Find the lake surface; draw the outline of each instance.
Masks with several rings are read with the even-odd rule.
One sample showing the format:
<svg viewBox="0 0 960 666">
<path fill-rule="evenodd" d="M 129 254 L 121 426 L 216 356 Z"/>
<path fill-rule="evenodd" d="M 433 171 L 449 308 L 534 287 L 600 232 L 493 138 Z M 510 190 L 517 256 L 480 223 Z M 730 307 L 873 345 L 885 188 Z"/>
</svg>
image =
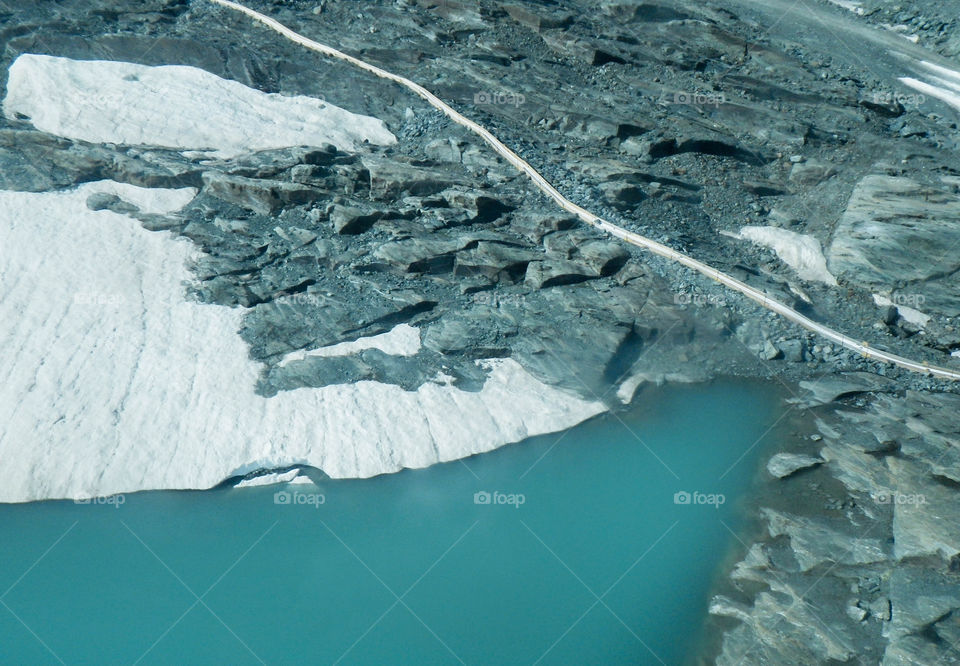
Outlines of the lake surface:
<svg viewBox="0 0 960 666">
<path fill-rule="evenodd" d="M 468 460 L 371 479 L 200 492 L 153 492 L 128 495 L 103 505 L 56 502 L 0 506 L 0 663 L 33 664 L 458 664 L 680 664 L 689 656 L 702 626 L 713 580 L 736 540 L 738 499 L 748 490 L 782 409 L 769 385 L 725 381 L 707 385 L 647 390 L 629 412 L 601 417 L 563 433 L 540 437 Z"/>
</svg>

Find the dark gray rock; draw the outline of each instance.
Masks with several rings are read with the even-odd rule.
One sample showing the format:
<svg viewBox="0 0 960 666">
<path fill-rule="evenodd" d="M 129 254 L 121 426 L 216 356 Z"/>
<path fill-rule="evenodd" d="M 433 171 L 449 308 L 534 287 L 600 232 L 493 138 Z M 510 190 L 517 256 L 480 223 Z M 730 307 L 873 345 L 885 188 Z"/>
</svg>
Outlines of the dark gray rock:
<svg viewBox="0 0 960 666">
<path fill-rule="evenodd" d="M 609 183 L 603 183 L 600 187 L 605 199 L 612 205 L 622 210 L 629 210 L 648 197 L 641 188 L 633 184 L 622 182 L 611 182 Z"/>
<path fill-rule="evenodd" d="M 377 155 L 369 155 L 362 158 L 363 164 L 369 174 L 369 190 L 371 198 L 377 200 L 392 200 L 405 194 L 412 195 L 426 195 L 439 192 L 453 183 L 451 175 L 437 169 L 415 166 L 410 163 Z"/>
<path fill-rule="evenodd" d="M 454 270 L 454 275 L 458 277 L 470 277 L 479 275 L 489 278 L 493 282 L 502 281 L 515 282 L 523 278 L 531 261 L 541 258 L 543 253 L 504 244 L 486 241 L 480 241 L 475 248 L 464 251 L 457 254 Z"/>
<path fill-rule="evenodd" d="M 286 205 L 307 204 L 318 199 L 319 193 L 312 188 L 293 183 L 252 178 L 208 171 L 203 174 L 204 189 L 206 193 L 224 201 L 263 215 L 270 215 L 277 212 Z"/>
<path fill-rule="evenodd" d="M 383 211 L 367 208 L 361 208 L 353 206 L 346 206 L 335 204 L 329 210 L 327 214 L 335 232 L 341 235 L 352 235 L 361 234 L 369 230 L 377 220 L 381 219 L 384 215 Z"/>
<path fill-rule="evenodd" d="M 104 210 L 110 210 L 119 214 L 132 215 L 138 212 L 138 208 L 120 199 L 118 196 L 102 192 L 90 195 L 87 199 L 86 204 L 88 208 L 95 211 Z"/>
<path fill-rule="evenodd" d="M 576 262 L 562 259 L 549 259 L 529 263 L 525 275 L 525 284 L 536 289 L 543 289 L 556 286 L 573 284 L 589 280 L 598 276 L 596 271 Z"/>
</svg>

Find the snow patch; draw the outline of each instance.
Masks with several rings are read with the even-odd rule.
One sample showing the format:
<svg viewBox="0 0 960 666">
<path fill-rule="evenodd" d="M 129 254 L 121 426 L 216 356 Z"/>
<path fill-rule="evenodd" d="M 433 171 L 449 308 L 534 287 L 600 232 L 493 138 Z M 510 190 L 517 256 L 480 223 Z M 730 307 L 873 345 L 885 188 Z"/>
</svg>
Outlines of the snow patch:
<svg viewBox="0 0 960 666">
<path fill-rule="evenodd" d="M 957 91 L 960 92 L 960 72 L 924 60 L 919 62 L 921 65 L 938 76 L 947 79 L 949 82 L 945 84 Z"/>
<path fill-rule="evenodd" d="M 96 189 L 98 193 L 112 194 L 127 203 L 136 207 L 143 214 L 166 215 L 180 210 L 189 203 L 196 195 L 198 191 L 194 188 L 183 188 L 174 190 L 166 189 L 150 189 L 113 181 L 101 181 Z"/>
<path fill-rule="evenodd" d="M 894 25 L 886 23 L 882 23 L 881 26 L 885 29 L 895 33 L 914 44 L 918 43 L 920 38 L 918 34 L 910 32 L 911 28 L 907 25 L 901 24 Z"/>
<path fill-rule="evenodd" d="M 199 252 L 191 242 L 164 232 L 148 232 L 134 219 L 108 210 L 92 211 L 84 203 L 93 192 L 115 192 L 158 210 L 172 211 L 193 197 L 193 190 L 148 190 L 98 181 L 68 191 L 41 193 L 0 191 L 0 337 L 0 424 L 0 502 L 103 496 L 145 489 L 210 488 L 256 461 L 282 461 L 273 468 L 294 464 L 310 465 L 335 478 L 364 477 L 461 458 L 539 434 L 565 429 L 606 410 L 599 401 L 587 401 L 539 382 L 510 358 L 484 362 L 491 374 L 477 393 L 429 382 L 413 391 L 371 381 L 289 391 L 267 399 L 253 392 L 262 367 L 249 358 L 249 350 L 238 334 L 245 310 L 185 301 L 183 283 L 192 279 L 186 263 Z"/>
<path fill-rule="evenodd" d="M 849 11 L 861 17 L 865 12 L 861 3 L 851 0 L 828 0 L 833 4 Z"/>
<path fill-rule="evenodd" d="M 914 89 L 943 101 L 956 109 L 960 110 L 960 94 L 955 93 L 950 91 L 910 77 L 900 77 L 900 81 L 906 85 Z"/>
<path fill-rule="evenodd" d="M 147 66 L 117 61 L 81 61 L 44 55 L 22 54 L 11 64 L 3 108 L 6 118 L 14 119 L 21 113 L 39 130 L 60 136 L 97 143 L 113 143 L 211 151 L 216 157 L 227 158 L 254 151 L 303 145 L 318 146 L 328 142 L 345 151 L 354 152 L 366 141 L 382 146 L 397 142 L 380 119 L 352 113 L 318 98 L 265 93 L 198 68 L 186 66 Z"/>
<path fill-rule="evenodd" d="M 887 307 L 892 306 L 896 307 L 899 315 L 906 321 L 921 327 L 925 327 L 932 317 L 925 314 L 920 311 L 910 307 L 896 304 L 888 297 L 878 294 L 873 294 L 873 299 L 876 305 L 880 307 Z"/>
<path fill-rule="evenodd" d="M 368 349 L 377 349 L 388 355 L 407 356 L 415 356 L 419 351 L 421 346 L 420 333 L 418 328 L 405 324 L 399 324 L 389 331 L 382 334 L 360 338 L 354 341 L 350 341 L 306 351 L 290 352 L 278 364 L 281 368 L 292 362 L 303 360 L 309 357 L 327 357 L 352 355 L 360 351 Z"/>
<path fill-rule="evenodd" d="M 817 281 L 833 286 L 837 286 L 837 281 L 828 269 L 820 242 L 812 236 L 801 234 L 777 227 L 767 226 L 747 226 L 740 229 L 739 237 L 745 239 L 773 250 L 781 260 L 793 269 L 802 280 Z"/>
<path fill-rule="evenodd" d="M 901 82 L 923 93 L 941 100 L 956 109 L 960 110 L 960 72 L 925 61 L 921 61 L 918 63 L 930 73 L 925 77 L 934 83 L 930 83 L 910 77 L 899 77 Z"/>
</svg>

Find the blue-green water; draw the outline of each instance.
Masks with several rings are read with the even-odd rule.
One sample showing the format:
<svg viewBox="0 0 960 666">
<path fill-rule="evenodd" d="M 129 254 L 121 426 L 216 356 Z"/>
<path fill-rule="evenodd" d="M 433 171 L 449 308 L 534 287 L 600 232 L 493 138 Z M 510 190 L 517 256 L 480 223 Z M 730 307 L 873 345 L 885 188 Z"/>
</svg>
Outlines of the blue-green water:
<svg viewBox="0 0 960 666">
<path fill-rule="evenodd" d="M 122 506 L 54 502 L 0 507 L 0 663 L 19 664 L 445 664 L 678 664 L 690 653 L 705 616 L 711 582 L 733 543 L 738 520 L 735 502 L 750 486 L 764 442 L 754 446 L 778 417 L 776 396 L 764 385 L 723 382 L 707 386 L 665 388 L 644 395 L 629 413 L 599 418 L 565 433 L 541 437 L 468 460 L 366 480 L 323 482 L 320 487 L 287 487 L 293 493 L 323 493 L 324 504 L 275 503 L 276 487 L 202 492 L 152 492 L 125 496 Z M 724 505 L 674 503 L 677 491 L 726 495 Z M 475 492 L 515 494 L 514 504 L 475 504 Z"/>
</svg>

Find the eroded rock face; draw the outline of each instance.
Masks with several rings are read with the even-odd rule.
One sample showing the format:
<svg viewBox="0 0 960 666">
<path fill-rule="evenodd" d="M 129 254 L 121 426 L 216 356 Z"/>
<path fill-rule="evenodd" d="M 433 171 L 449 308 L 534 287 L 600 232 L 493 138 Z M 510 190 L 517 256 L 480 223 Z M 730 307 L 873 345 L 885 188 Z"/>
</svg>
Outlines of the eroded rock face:
<svg viewBox="0 0 960 666">
<path fill-rule="evenodd" d="M 908 177 L 871 174 L 859 182 L 836 229 L 828 254 L 830 268 L 838 277 L 877 291 L 912 296 L 919 309 L 951 316 L 960 315 L 960 292 L 957 288 L 956 274 L 960 267 L 960 179 L 944 176 L 939 182 L 923 183 Z"/>
<path fill-rule="evenodd" d="M 714 615 L 738 619 L 741 624 L 725 632 L 718 663 L 737 664 L 840 662 L 898 664 L 951 663 L 960 607 L 960 571 L 955 563 L 960 552 L 960 526 L 954 518 L 960 510 L 955 484 L 957 452 L 960 442 L 959 396 L 944 393 L 908 392 L 904 394 L 867 393 L 840 398 L 816 408 L 816 435 L 807 440 L 810 453 L 773 455 L 768 464 L 779 501 L 772 496 L 760 501 L 777 506 L 761 509 L 765 530 L 732 573 L 733 590 L 715 598 L 710 609 Z M 749 592 L 759 583 L 763 592 Z M 789 473 L 804 468 L 804 474 Z"/>
<path fill-rule="evenodd" d="M 801 470 L 815 466 L 823 462 L 820 458 L 802 454 L 781 453 L 776 455 L 771 458 L 767 465 L 768 472 L 773 476 L 779 478 L 783 478 L 791 475 Z"/>
</svg>

